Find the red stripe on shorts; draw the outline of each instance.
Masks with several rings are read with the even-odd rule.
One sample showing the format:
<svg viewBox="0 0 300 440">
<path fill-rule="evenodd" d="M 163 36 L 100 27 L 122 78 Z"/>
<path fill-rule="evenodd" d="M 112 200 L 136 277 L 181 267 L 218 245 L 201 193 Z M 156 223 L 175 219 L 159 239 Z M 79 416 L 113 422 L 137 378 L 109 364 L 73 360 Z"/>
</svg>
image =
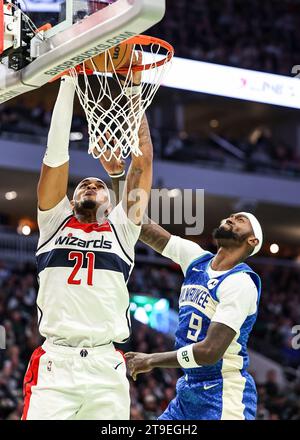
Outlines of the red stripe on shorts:
<svg viewBox="0 0 300 440">
<path fill-rule="evenodd" d="M 22 420 L 26 420 L 29 407 L 30 403 L 30 399 L 32 394 L 32 386 L 37 385 L 40 360 L 41 356 L 46 352 L 41 348 L 43 347 L 38 347 L 33 353 L 30 360 L 29 366 L 25 375 L 23 388 L 24 404 Z"/>
<path fill-rule="evenodd" d="M 118 349 L 115 350 L 120 353 L 122 356 L 125 362 L 126 365 L 126 359 L 124 355 L 124 352 L 122 350 Z"/>
</svg>

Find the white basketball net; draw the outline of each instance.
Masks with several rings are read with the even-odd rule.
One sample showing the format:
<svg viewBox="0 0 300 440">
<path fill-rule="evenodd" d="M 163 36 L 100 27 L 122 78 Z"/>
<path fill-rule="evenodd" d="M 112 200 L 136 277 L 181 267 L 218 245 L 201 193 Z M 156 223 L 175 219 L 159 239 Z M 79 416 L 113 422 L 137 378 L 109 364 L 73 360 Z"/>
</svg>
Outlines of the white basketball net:
<svg viewBox="0 0 300 440">
<path fill-rule="evenodd" d="M 70 75 L 74 81 L 80 102 L 85 112 L 88 124 L 89 140 L 89 147 L 88 151 L 96 160 L 102 156 L 108 161 L 113 157 L 126 159 L 132 152 L 137 156 L 142 154 L 139 145 L 139 137 L 138 133 L 142 117 L 145 111 L 150 105 L 170 64 L 168 56 L 170 52 L 159 44 L 150 44 L 145 52 L 142 45 L 135 44 L 132 52 L 128 71 L 117 74 L 117 71 L 100 73 L 92 60 L 94 74 L 83 64 L 80 75 L 75 67 L 70 70 Z M 142 71 L 142 78 L 140 86 L 136 86 L 133 82 L 133 75 L 131 68 L 136 61 L 140 51 L 143 63 L 151 64 L 152 68 Z M 105 54 L 105 61 L 111 60 L 111 54 L 108 50 Z M 162 65 L 158 67 L 156 63 L 166 57 Z M 83 81 L 79 81 L 79 76 L 83 76 Z M 162 49 L 168 54 L 162 53 Z"/>
</svg>

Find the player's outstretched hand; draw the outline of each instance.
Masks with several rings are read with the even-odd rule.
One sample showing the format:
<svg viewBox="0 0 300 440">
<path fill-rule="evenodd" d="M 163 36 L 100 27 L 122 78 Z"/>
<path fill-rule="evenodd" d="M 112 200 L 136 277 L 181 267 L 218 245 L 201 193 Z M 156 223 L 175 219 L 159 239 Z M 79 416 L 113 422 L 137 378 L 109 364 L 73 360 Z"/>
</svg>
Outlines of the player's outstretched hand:
<svg viewBox="0 0 300 440">
<path fill-rule="evenodd" d="M 149 372 L 153 369 L 152 368 L 150 364 L 150 359 L 151 355 L 142 353 L 127 352 L 129 353 L 125 353 L 125 357 L 127 361 L 128 369 L 129 367 L 129 372 L 133 379 L 135 381 L 138 374 L 143 373 Z"/>
<path fill-rule="evenodd" d="M 114 155 L 109 148 L 99 157 L 99 160 L 106 172 L 111 176 L 118 175 L 122 174 L 125 168 L 125 160 L 120 157 L 120 151 L 118 148 Z M 114 140 L 111 140 L 111 136 L 109 132 L 105 132 L 105 136 L 108 141 L 114 142 Z M 101 147 L 102 149 L 103 147 L 103 142 L 100 138 L 99 143 Z M 119 157 L 121 158 L 116 158 Z"/>
</svg>

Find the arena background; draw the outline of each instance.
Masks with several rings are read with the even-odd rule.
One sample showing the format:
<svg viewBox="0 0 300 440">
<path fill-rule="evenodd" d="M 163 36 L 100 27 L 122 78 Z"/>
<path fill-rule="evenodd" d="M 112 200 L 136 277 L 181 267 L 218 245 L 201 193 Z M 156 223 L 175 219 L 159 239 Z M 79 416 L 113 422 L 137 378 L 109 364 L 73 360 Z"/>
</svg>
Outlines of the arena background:
<svg viewBox="0 0 300 440">
<path fill-rule="evenodd" d="M 186 69 L 181 72 L 181 88 L 162 87 L 148 113 L 155 149 L 154 188 L 169 188 L 169 198 L 174 200 L 184 188 L 205 188 L 205 225 L 203 235 L 190 238 L 211 250 L 215 249 L 211 238 L 211 231 L 223 217 L 234 211 L 250 210 L 261 220 L 265 234 L 265 243 L 262 252 L 248 263 L 261 275 L 263 286 L 259 317 L 249 342 L 251 349 L 251 372 L 255 377 L 259 395 L 258 420 L 300 419 L 300 350 L 295 344 L 295 326 L 300 325 L 300 225 L 299 218 L 300 196 L 300 139 L 298 79 L 294 78 L 285 86 L 285 80 L 298 72 L 292 69 L 300 63 L 300 43 L 297 33 L 300 23 L 300 2 L 295 0 L 175 0 L 168 0 L 166 16 L 161 23 L 146 32 L 166 39 L 174 45 L 177 57 L 218 65 L 247 69 L 240 71 L 241 99 L 245 88 L 254 96 L 261 95 L 256 101 L 225 97 L 228 84 L 221 73 L 215 90 L 223 87 L 225 93 L 205 93 L 206 79 L 200 64 L 197 81 L 201 91 L 185 90 L 188 86 L 190 72 Z M 36 211 L 36 187 L 58 85 L 54 83 L 1 105 L 0 114 L 0 324 L 6 328 L 7 348 L 0 351 L 0 419 L 19 419 L 22 411 L 22 380 L 31 353 L 41 341 L 37 330 L 36 307 L 37 285 L 34 254 L 37 238 Z M 177 314 L 177 301 L 182 277 L 180 268 L 138 243 L 136 265 L 129 286 L 132 299 L 132 340 L 124 349 L 146 352 L 170 350 L 172 346 Z M 141 375 L 136 383 L 131 382 L 132 419 L 155 419 L 173 397 L 179 370 L 154 370 L 152 374 Z M 86 154 L 87 130 L 85 117 L 76 101 L 70 142 L 71 158 L 70 194 L 79 178 L 96 172 L 105 179 L 104 171 Z M 42 22 L 51 20 L 53 12 L 35 12 L 35 20 Z M 168 225 L 169 231 L 184 236 L 184 227 L 179 225 Z M 274 74 L 278 77 L 261 76 L 257 71 Z M 291 104 L 291 98 L 296 95 L 298 106 Z M 246 78 L 253 70 L 250 83 Z"/>
</svg>

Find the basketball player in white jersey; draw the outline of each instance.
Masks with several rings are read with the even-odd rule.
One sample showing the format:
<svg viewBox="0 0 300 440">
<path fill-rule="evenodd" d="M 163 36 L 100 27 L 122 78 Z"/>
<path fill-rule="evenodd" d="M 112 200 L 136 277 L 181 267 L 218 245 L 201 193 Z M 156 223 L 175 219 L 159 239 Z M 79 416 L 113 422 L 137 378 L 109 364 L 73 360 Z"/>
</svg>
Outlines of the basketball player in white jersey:
<svg viewBox="0 0 300 440">
<path fill-rule="evenodd" d="M 44 157 L 38 189 L 38 222 L 40 233 L 37 252 L 39 291 L 37 301 L 39 331 L 46 341 L 32 355 L 24 380 L 24 409 L 22 419 L 74 420 L 85 419 L 129 419 L 130 408 L 129 389 L 124 358 L 114 347 L 113 343 L 126 341 L 130 334 L 129 298 L 127 283 L 134 264 L 134 248 L 141 231 L 141 221 L 146 205 L 152 182 L 152 147 L 148 124 L 145 116 L 139 130 L 140 147 L 144 156 L 133 156 L 127 176 L 122 200 L 115 208 L 111 208 L 108 189 L 103 181 L 94 176 L 86 178 L 78 184 L 71 202 L 67 197 L 69 158 L 68 149 L 75 89 L 71 78 L 65 75 L 61 81 L 60 90 L 53 112 L 46 153 Z M 132 190 L 140 190 L 142 195 L 138 202 L 128 200 Z"/>
</svg>

